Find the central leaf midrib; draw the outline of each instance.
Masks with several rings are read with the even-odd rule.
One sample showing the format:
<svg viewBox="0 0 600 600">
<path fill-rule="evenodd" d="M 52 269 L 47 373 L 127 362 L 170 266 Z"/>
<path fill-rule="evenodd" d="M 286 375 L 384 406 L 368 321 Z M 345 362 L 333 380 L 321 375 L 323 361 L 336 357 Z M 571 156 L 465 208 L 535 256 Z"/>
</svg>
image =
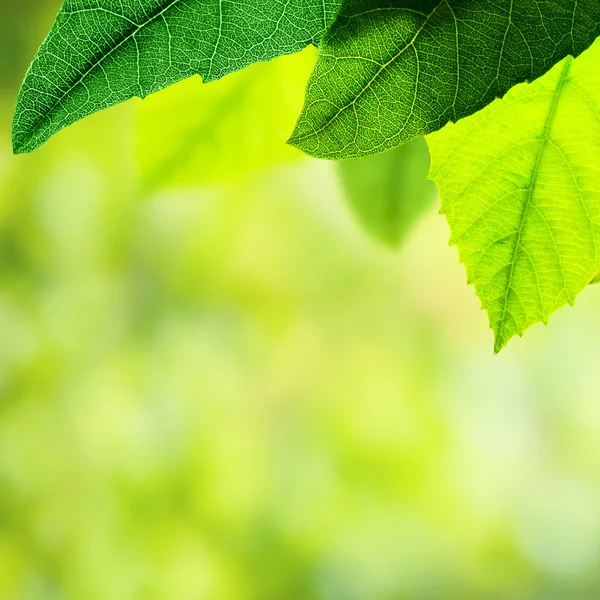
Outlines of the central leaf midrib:
<svg viewBox="0 0 600 600">
<path fill-rule="evenodd" d="M 546 118 L 544 122 L 543 134 L 540 140 L 540 145 L 535 158 L 530 179 L 531 183 L 519 220 L 519 226 L 510 264 L 510 269 L 506 289 L 502 311 L 502 315 L 498 322 L 499 325 L 495 347 L 497 353 L 503 345 L 503 339 L 502 334 L 506 324 L 506 316 L 511 293 L 515 267 L 528 211 L 531 205 L 536 187 L 537 175 L 545 152 L 549 141 L 549 133 L 551 129 L 556 115 L 558 103 L 570 69 L 573 60 L 573 56 L 568 56 L 553 94 L 552 101 Z"/>
</svg>

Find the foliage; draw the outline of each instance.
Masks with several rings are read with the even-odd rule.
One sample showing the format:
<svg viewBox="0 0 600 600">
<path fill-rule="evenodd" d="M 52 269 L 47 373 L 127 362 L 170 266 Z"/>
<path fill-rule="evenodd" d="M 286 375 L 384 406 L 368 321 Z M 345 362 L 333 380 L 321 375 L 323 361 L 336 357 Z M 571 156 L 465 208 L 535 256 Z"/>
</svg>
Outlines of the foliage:
<svg viewBox="0 0 600 600">
<path fill-rule="evenodd" d="M 535 321 L 546 321 L 551 313 L 597 277 L 595 235 L 598 187 L 594 173 L 595 148 L 592 135 L 582 135 L 577 142 L 581 147 L 576 166 L 570 157 L 554 161 L 554 146 L 571 153 L 554 134 L 567 90 L 594 85 L 593 59 L 584 57 L 560 86 L 550 107 L 515 85 L 538 79 L 542 90 L 556 87 L 557 71 L 549 69 L 568 56 L 566 64 L 586 50 L 600 33 L 600 6 L 596 0 L 302 0 L 243 3 L 218 0 L 93 0 L 66 0 L 51 31 L 28 70 L 18 98 L 13 125 L 13 151 L 30 152 L 62 128 L 85 116 L 134 96 L 143 97 L 198 72 L 206 83 L 256 62 L 299 51 L 311 43 L 320 45 L 319 57 L 308 84 L 305 103 L 290 143 L 313 156 L 332 159 L 358 158 L 376 154 L 459 121 L 430 139 L 437 164 L 451 166 L 456 183 L 472 174 L 475 188 L 486 177 L 485 194 L 455 186 L 441 166 L 433 171 L 443 197 L 445 210 L 463 259 L 496 334 L 496 350 Z M 390 223 L 376 225 L 378 235 L 389 240 L 406 197 L 401 189 L 395 197 L 381 195 L 369 206 L 362 200 L 371 168 L 365 163 L 363 177 L 359 168 L 339 167 L 353 187 L 347 194 L 351 204 L 371 231 L 379 208 L 393 198 Z M 189 123 L 182 154 L 166 143 L 157 149 L 145 148 L 154 181 L 176 168 L 195 134 L 202 135 L 202 119 L 221 118 L 219 111 L 196 117 L 182 110 L 182 122 Z M 528 132 L 518 165 L 499 158 L 491 172 L 473 173 L 473 165 L 483 164 Z M 593 93 L 579 116 L 581 132 L 594 127 L 599 106 Z M 469 218 L 487 211 L 489 205 L 497 210 L 468 229 L 474 248 L 467 245 L 461 229 Z M 539 235 L 538 202 L 543 195 L 545 235 Z M 509 91 L 501 110 L 485 108 Z M 583 218 L 588 237 L 572 234 Z M 526 128 L 512 118 L 514 112 L 527 121 Z M 473 139 L 456 139 L 464 129 Z M 271 103 L 257 100 L 262 110 Z M 248 77 L 249 89 L 258 84 Z M 584 203 L 587 218 L 579 214 Z M 482 252 L 485 260 L 473 263 Z"/>
<path fill-rule="evenodd" d="M 600 32 L 600 5 L 594 0 L 561 0 L 554 2 L 535 0 L 457 0 L 450 2 L 435 0 L 345 0 L 338 18 L 323 40 L 319 60 L 309 83 L 305 107 L 290 142 L 313 156 L 332 159 L 364 156 L 396 146 L 417 136 L 435 131 L 447 123 L 472 114 L 517 83 L 538 77 L 566 55 L 581 53 Z"/>
<path fill-rule="evenodd" d="M 337 162 L 338 172 L 343 185 L 348 203 L 359 221 L 374 238 L 391 247 L 398 247 L 411 227 L 432 202 L 436 194 L 434 184 L 426 179 L 429 168 L 430 158 L 425 140 L 421 137 L 389 151 L 360 159 L 350 159 Z"/>
<path fill-rule="evenodd" d="M 592 600 L 600 597 L 600 404 L 598 400 L 600 289 L 580 296 L 576 311 L 559 311 L 549 329 L 534 326 L 524 342 L 492 357 L 484 317 L 446 240 L 446 221 L 428 210 L 397 253 L 382 251 L 357 229 L 344 206 L 337 163 L 307 159 L 288 146 L 285 163 L 275 147 L 291 117 L 273 96 L 269 120 L 253 104 L 263 97 L 257 90 L 222 119 L 197 120 L 206 139 L 229 149 L 230 171 L 210 156 L 211 142 L 201 143 L 172 175 L 148 185 L 149 166 L 140 154 L 143 138 L 158 151 L 169 135 L 179 137 L 185 116 L 176 112 L 180 91 L 200 103 L 199 112 L 232 105 L 249 75 L 266 91 L 306 75 L 312 51 L 257 65 L 202 88 L 198 77 L 143 102 L 133 101 L 95 115 L 67 129 L 33 154 L 12 157 L 8 138 L 0 136 L 0 594 L 1 600 Z M 8 132 L 14 99 L 27 62 L 58 9 L 57 0 L 0 1 L 0 37 L 22 40 L 5 59 L 14 63 L 0 78 L 0 128 Z"/>
<path fill-rule="evenodd" d="M 314 64 L 315 48 L 306 48 L 303 52 L 268 62 L 258 63 L 207 86 L 203 86 L 199 78 L 191 78 L 137 104 L 135 122 L 137 155 L 142 174 L 147 186 L 155 188 L 210 183 L 233 177 L 239 178 L 268 166 L 295 162 L 302 156 L 285 143 L 289 130 L 293 126 L 301 104 L 306 80 Z"/>
<path fill-rule="evenodd" d="M 458 245 L 460 257 L 465 263 L 469 280 L 475 285 L 496 336 L 496 351 L 500 350 L 513 335 L 522 333 L 529 326 L 538 321 L 546 322 L 551 314 L 565 303 L 573 304 L 576 295 L 595 278 L 600 268 L 600 115 L 600 77 L 595 67 L 600 59 L 600 42 L 577 59 L 566 58 L 542 78 L 533 83 L 520 85 L 475 115 L 430 136 L 429 142 L 433 158 L 432 176 L 438 184 L 442 201 L 442 211 L 446 214 L 452 233 L 451 243 Z M 519 123 L 519 127 L 507 127 L 506 123 Z M 464 157 L 471 157 L 466 167 Z"/>
<path fill-rule="evenodd" d="M 86 0 L 66 0 L 49 35 L 38 52 L 26 76 L 18 99 L 13 130 L 13 145 L 16 152 L 31 152 L 62 128 L 94 112 L 136 96 L 142 97 L 198 73 L 206 83 L 255 62 L 298 51 L 319 38 L 335 14 L 337 0 L 291 0 L 284 4 L 277 0 L 261 0 L 260 5 L 250 6 L 241 2 L 226 3 L 221 0 L 196 0 L 182 2 L 178 0 L 95 0 L 91 4 Z"/>
</svg>

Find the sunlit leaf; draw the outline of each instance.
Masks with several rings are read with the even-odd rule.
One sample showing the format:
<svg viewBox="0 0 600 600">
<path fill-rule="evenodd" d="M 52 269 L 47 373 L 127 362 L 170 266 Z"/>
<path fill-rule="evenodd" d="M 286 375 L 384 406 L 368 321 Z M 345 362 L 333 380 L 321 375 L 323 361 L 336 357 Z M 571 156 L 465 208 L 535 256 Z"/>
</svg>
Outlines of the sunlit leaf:
<svg viewBox="0 0 600 600">
<path fill-rule="evenodd" d="M 598 69 L 600 42 L 578 58 L 567 57 L 543 77 L 530 84 L 521 84 L 479 113 L 427 137 L 433 159 L 431 175 L 440 190 L 442 209 L 451 227 L 451 243 L 457 245 L 461 261 L 465 263 L 469 282 L 474 284 L 495 334 L 495 350 L 499 351 L 512 337 L 537 322 L 546 322 L 551 314 L 566 303 L 572 304 L 577 294 L 598 276 L 600 269 L 600 77 Z"/>
</svg>

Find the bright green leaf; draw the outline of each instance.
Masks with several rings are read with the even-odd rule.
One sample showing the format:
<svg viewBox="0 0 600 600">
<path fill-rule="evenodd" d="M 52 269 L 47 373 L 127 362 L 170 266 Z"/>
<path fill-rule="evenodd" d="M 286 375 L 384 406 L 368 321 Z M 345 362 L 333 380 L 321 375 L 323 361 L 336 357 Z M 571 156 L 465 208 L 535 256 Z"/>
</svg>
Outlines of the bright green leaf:
<svg viewBox="0 0 600 600">
<path fill-rule="evenodd" d="M 460 259 L 466 266 L 468 281 L 474 285 L 495 334 L 495 350 L 499 351 L 511 337 L 537 322 L 546 322 L 551 314 L 566 303 L 572 304 L 577 294 L 597 277 L 600 270 L 600 73 L 600 41 L 578 58 L 567 57 L 543 77 L 530 84 L 521 84 L 480 112 L 427 137 L 432 157 L 431 176 L 437 183 L 442 201 L 442 211 L 447 217 L 451 231 L 451 243 L 458 246 Z"/>
<path fill-rule="evenodd" d="M 404 145 L 384 153 L 360 159 L 341 160 L 337 164 L 346 197 L 357 219 L 371 235 L 385 244 L 394 247 L 399 245 L 408 231 L 422 213 L 431 203 L 436 196 L 435 184 L 427 179 L 430 161 L 428 148 L 424 138 L 419 137 Z"/>
<path fill-rule="evenodd" d="M 142 97 L 198 73 L 208 82 L 258 61 L 265 61 L 280 55 L 297 52 L 320 37 L 334 17 L 339 0 L 249 0 L 65 0 L 52 30 L 38 52 L 25 78 L 17 102 L 13 124 L 13 146 L 15 153 L 32 151 L 61 129 L 94 112 L 136 96 Z"/>
<path fill-rule="evenodd" d="M 386 150 L 418 136 L 435 131 L 447 123 L 472 114 L 520 82 L 536 79 L 568 54 L 577 55 L 587 48 L 600 33 L 600 1 L 591 0 L 345 0 L 337 20 L 322 40 L 319 60 L 310 81 L 304 109 L 290 143 L 315 157 L 335 159 L 364 156 Z"/>
<path fill-rule="evenodd" d="M 150 186 L 173 185 L 189 185 L 231 180 L 265 167 L 301 159 L 304 155 L 284 143 L 300 109 L 307 79 L 316 59 L 316 50 L 310 46 L 300 53 L 282 57 L 269 62 L 255 64 L 207 86 L 203 85 L 199 78 L 191 78 L 137 104 L 136 152 L 144 183 Z"/>
</svg>

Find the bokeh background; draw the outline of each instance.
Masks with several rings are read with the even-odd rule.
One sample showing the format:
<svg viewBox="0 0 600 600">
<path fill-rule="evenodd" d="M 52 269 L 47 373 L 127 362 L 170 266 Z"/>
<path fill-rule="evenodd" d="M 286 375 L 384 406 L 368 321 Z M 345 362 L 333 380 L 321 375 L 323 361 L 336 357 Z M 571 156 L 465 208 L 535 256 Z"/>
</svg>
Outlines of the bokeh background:
<svg viewBox="0 0 600 600">
<path fill-rule="evenodd" d="M 0 599 L 7 600 L 590 600 L 600 597 L 600 285 L 583 292 L 574 307 L 562 309 L 546 328 L 538 324 L 494 358 L 491 331 L 448 241 L 447 226 L 433 205 L 396 252 L 367 237 L 349 211 L 333 164 L 308 159 L 283 144 L 299 110 L 315 51 L 257 66 L 204 88 L 197 77 L 143 102 L 135 100 L 75 124 L 32 155 L 13 157 L 10 148 L 10 119 L 20 79 L 59 8 L 58 0 L 3 0 L 0 9 Z"/>
</svg>

